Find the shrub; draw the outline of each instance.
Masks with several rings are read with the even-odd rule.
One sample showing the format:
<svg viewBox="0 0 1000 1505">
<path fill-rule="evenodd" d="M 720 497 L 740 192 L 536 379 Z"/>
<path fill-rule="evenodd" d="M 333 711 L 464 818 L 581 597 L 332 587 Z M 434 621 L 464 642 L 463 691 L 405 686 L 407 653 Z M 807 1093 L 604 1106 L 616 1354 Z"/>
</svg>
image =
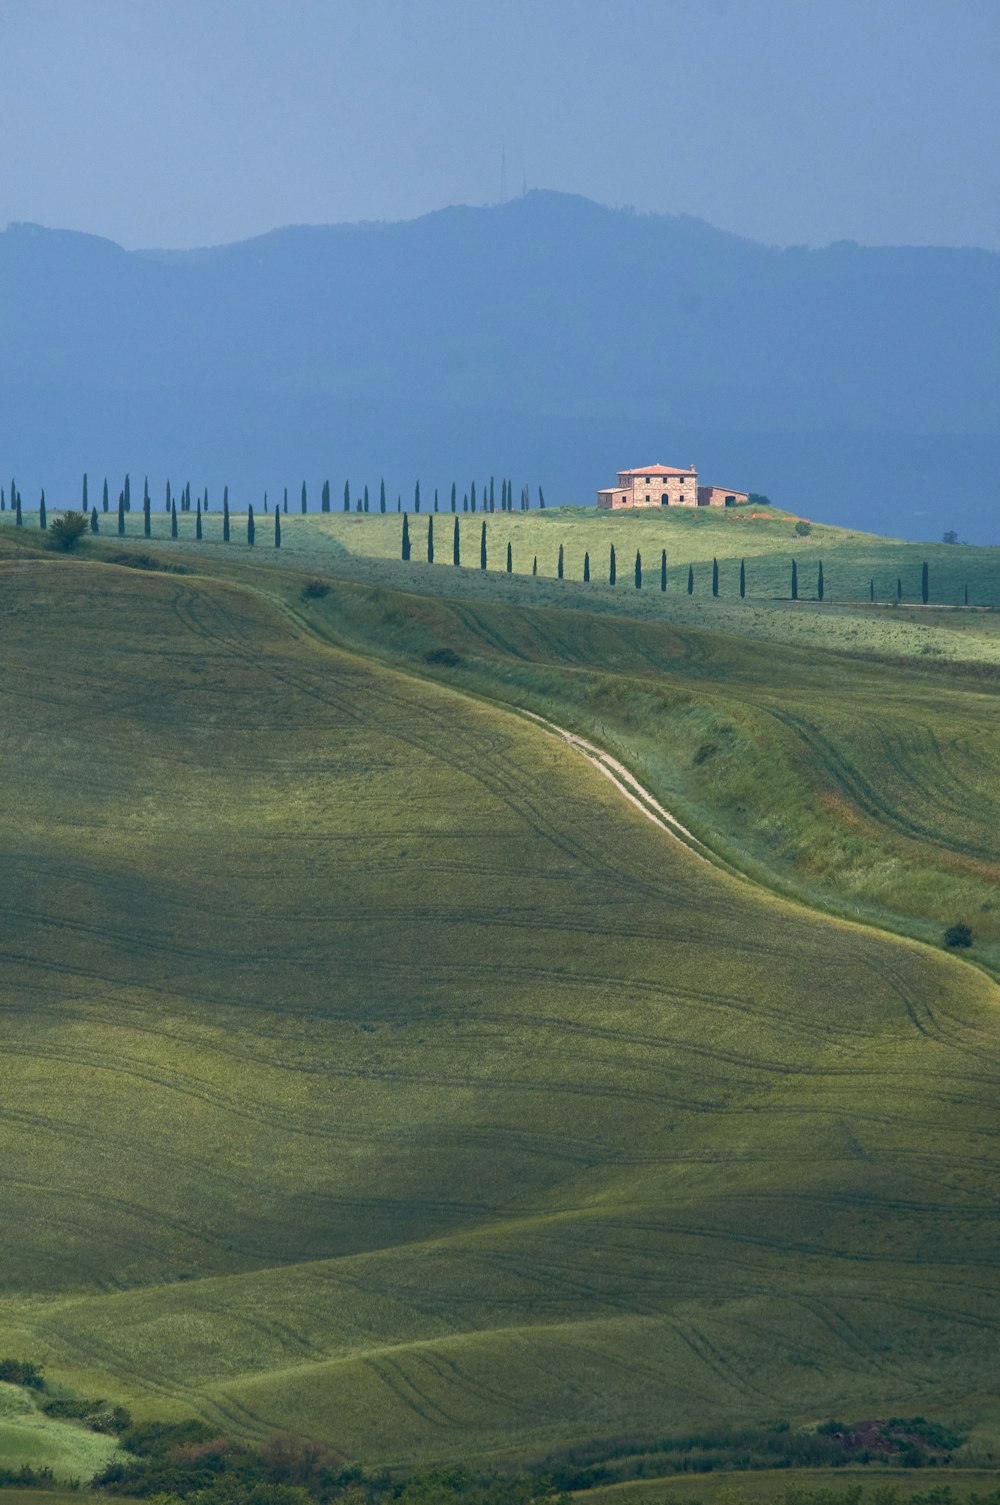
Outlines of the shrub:
<svg viewBox="0 0 1000 1505">
<path fill-rule="evenodd" d="M 966 948 L 971 947 L 973 940 L 973 934 L 969 926 L 962 922 L 957 922 L 948 927 L 944 934 L 944 945 L 948 948 Z"/>
<path fill-rule="evenodd" d="M 80 512 L 67 512 L 56 520 L 47 531 L 46 546 L 52 550 L 70 552 L 88 528 L 88 519 Z"/>
<path fill-rule="evenodd" d="M 303 599 L 320 599 L 328 595 L 330 587 L 327 583 L 317 579 L 314 579 L 307 582 L 302 588 L 301 595 Z"/>
<path fill-rule="evenodd" d="M 46 1387 L 41 1369 L 32 1362 L 9 1358 L 0 1359 L 0 1380 L 27 1388 L 42 1390 Z"/>
<path fill-rule="evenodd" d="M 797 535 L 803 537 L 811 535 L 811 525 L 808 521 L 800 520 L 796 522 L 794 530 Z"/>
</svg>

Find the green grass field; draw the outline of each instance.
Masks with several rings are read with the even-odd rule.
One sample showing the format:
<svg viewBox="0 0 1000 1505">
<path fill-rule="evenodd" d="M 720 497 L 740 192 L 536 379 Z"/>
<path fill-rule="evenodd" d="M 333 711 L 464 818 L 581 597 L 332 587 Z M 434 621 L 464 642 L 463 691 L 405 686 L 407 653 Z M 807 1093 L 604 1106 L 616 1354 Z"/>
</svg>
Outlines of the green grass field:
<svg viewBox="0 0 1000 1505">
<path fill-rule="evenodd" d="M 847 1467 L 796 1472 L 785 1469 L 767 1469 L 719 1474 L 682 1474 L 584 1490 L 574 1497 L 584 1505 L 740 1505 L 740 1501 L 752 1502 L 795 1501 L 797 1492 L 829 1491 L 829 1505 L 852 1499 L 856 1490 L 863 1505 L 894 1505 L 914 1495 L 926 1496 L 934 1491 L 948 1490 L 956 1501 L 991 1494 L 998 1486 L 998 1474 L 989 1470 L 935 1468 L 931 1470 L 879 1467 L 873 1468 Z"/>
<path fill-rule="evenodd" d="M 710 866 L 653 827 L 575 752 L 501 706 L 321 640 L 347 630 L 385 656 L 445 640 L 408 598 L 341 583 L 314 607 L 299 601 L 300 575 L 268 568 L 219 580 L 30 555 L 5 533 L 0 571 L 5 709 L 2 1176 L 6 1235 L 0 1349 L 44 1363 L 51 1375 L 154 1415 L 197 1413 L 249 1437 L 286 1427 L 323 1437 L 366 1464 L 525 1457 L 569 1440 L 727 1419 L 914 1412 L 983 1422 L 994 1387 L 1000 1305 L 996 1274 L 998 989 L 983 972 L 937 950 L 807 911 Z M 688 665 L 691 719 L 734 715 L 733 669 L 708 712 L 717 646 L 699 634 L 650 623 L 651 639 L 578 612 L 563 628 L 499 618 L 421 596 L 426 610 L 497 650 L 484 684 L 539 660 L 557 687 L 625 660 L 630 686 L 651 660 Z M 972 770 L 990 756 L 971 670 L 961 734 Z M 917 676 L 901 698 L 914 726 L 946 679 Z M 955 810 L 942 847 L 973 841 Z"/>
<path fill-rule="evenodd" d="M 16 1469 L 26 1464 L 37 1470 L 49 1468 L 58 1480 L 85 1482 L 112 1460 L 118 1451 L 115 1439 L 95 1432 L 79 1424 L 50 1418 L 37 1407 L 31 1392 L 0 1381 L 0 1469 Z M 45 1505 L 46 1496 L 36 1490 L 23 1492 L 39 1505 Z M 15 1505 L 5 1488 L 3 1498 L 10 1505 Z"/>
</svg>

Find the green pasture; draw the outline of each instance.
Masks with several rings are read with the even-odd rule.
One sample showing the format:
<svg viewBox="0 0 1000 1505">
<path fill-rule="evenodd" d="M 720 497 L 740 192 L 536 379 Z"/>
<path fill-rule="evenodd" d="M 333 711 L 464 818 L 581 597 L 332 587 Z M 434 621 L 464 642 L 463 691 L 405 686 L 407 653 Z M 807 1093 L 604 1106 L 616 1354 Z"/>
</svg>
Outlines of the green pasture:
<svg viewBox="0 0 1000 1505">
<path fill-rule="evenodd" d="M 85 1482 L 117 1456 L 117 1443 L 113 1437 L 102 1435 L 74 1422 L 52 1419 L 38 1408 L 31 1392 L 0 1381 L 0 1469 L 18 1469 L 26 1464 L 37 1470 L 49 1468 L 58 1480 Z M 22 1492 L 38 1505 L 44 1505 L 49 1497 L 43 1492 L 33 1489 Z M 4 1490 L 0 1498 L 12 1505 L 11 1495 L 20 1492 Z"/>
<path fill-rule="evenodd" d="M 1000 1488 L 1000 1474 L 990 1469 L 902 1468 L 878 1464 L 874 1466 L 826 1468 L 809 1470 L 767 1469 L 702 1474 L 686 1473 L 594 1488 L 579 1492 L 573 1497 L 582 1505 L 743 1505 L 822 1505 L 903 1505 L 915 1495 L 925 1500 L 928 1495 L 948 1491 L 955 1501 L 963 1501 L 971 1495 L 988 1496 Z"/>
<path fill-rule="evenodd" d="M 713 867 L 653 826 L 573 750 L 500 705 L 425 676 L 323 640 L 343 633 L 390 657 L 397 629 L 432 648 L 466 615 L 474 672 L 495 688 L 536 639 L 554 686 L 583 677 L 573 653 L 608 658 L 612 642 L 581 613 L 562 632 L 526 617 L 515 652 L 499 641 L 513 624 L 429 600 L 381 596 L 343 582 L 313 606 L 287 570 L 217 580 L 33 555 L 5 536 L 1 563 L 4 900 L 0 1106 L 5 1247 L 0 1350 L 45 1364 L 48 1375 L 154 1416 L 195 1414 L 250 1438 L 284 1428 L 323 1438 L 367 1465 L 525 1458 L 570 1441 L 723 1420 L 900 1414 L 983 1417 L 994 1386 L 1000 1303 L 996 1266 L 998 989 L 982 971 L 938 950 L 804 910 Z M 714 642 L 660 628 L 635 651 L 711 679 Z M 695 737 L 718 740 L 714 719 L 734 716 L 733 670 L 723 699 L 701 710 L 694 678 L 686 691 Z M 965 779 L 984 758 L 968 688 Z M 643 677 L 619 626 L 625 702 Z M 943 844 L 973 841 L 955 814 Z"/>
</svg>

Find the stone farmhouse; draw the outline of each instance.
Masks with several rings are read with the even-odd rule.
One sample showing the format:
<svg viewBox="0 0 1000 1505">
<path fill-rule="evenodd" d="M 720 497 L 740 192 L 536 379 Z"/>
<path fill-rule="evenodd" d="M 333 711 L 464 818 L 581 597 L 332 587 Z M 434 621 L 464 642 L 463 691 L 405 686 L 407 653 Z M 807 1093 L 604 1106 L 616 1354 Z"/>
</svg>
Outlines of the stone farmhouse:
<svg viewBox="0 0 1000 1505">
<path fill-rule="evenodd" d="M 700 486 L 694 465 L 687 470 L 658 465 L 618 472 L 616 487 L 597 491 L 598 508 L 611 509 L 668 506 L 698 507 L 703 506 L 732 506 L 749 501 L 748 493 L 712 486 Z"/>
</svg>

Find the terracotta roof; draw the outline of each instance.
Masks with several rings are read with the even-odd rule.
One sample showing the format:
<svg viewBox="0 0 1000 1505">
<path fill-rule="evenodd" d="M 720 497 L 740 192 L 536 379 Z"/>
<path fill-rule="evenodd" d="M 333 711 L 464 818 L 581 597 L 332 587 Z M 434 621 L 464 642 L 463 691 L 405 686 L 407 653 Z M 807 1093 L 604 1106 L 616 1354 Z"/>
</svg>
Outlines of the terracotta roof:
<svg viewBox="0 0 1000 1505">
<path fill-rule="evenodd" d="M 689 469 L 670 467 L 657 464 L 649 466 L 621 471 L 617 474 L 635 476 L 645 475 L 690 476 L 695 473 Z"/>
</svg>

